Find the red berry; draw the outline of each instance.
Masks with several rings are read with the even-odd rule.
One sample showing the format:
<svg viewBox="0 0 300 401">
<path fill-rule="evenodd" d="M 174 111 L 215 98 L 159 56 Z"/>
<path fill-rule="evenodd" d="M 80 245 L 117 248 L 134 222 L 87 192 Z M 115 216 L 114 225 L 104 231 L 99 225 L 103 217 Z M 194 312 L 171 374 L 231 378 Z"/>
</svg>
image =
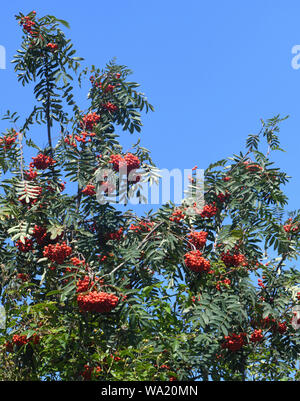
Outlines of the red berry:
<svg viewBox="0 0 300 401">
<path fill-rule="evenodd" d="M 172 213 L 172 217 L 170 217 L 170 221 L 179 223 L 180 222 L 182 221 L 180 220 L 184 220 L 185 216 L 183 212 L 181 211 L 183 210 L 177 209 Z"/>
<path fill-rule="evenodd" d="M 24 243 L 20 240 L 17 241 L 16 245 L 20 252 L 24 252 L 25 253 L 30 251 L 33 250 L 33 243 L 32 239 L 25 238 L 25 243 Z"/>
<path fill-rule="evenodd" d="M 252 333 L 250 337 L 250 341 L 256 343 L 254 342 L 258 342 L 262 340 L 263 338 L 262 329 L 255 329 L 253 333 Z"/>
<path fill-rule="evenodd" d="M 235 352 L 241 349 L 246 343 L 246 333 L 242 333 L 238 334 L 234 333 L 227 336 L 224 336 L 224 340 L 225 340 L 222 344 L 222 348 L 230 350 L 231 352 Z"/>
<path fill-rule="evenodd" d="M 49 156 L 47 156 L 43 154 L 39 154 L 38 156 L 31 158 L 33 159 L 33 163 L 32 161 L 29 166 L 32 168 L 33 167 L 37 168 L 39 170 L 44 170 L 51 166 L 52 166 L 57 162 L 54 160 Z"/>
<path fill-rule="evenodd" d="M 96 194 L 95 187 L 96 186 L 92 185 L 88 184 L 82 191 L 83 194 L 86 195 L 92 196 Z"/>
<path fill-rule="evenodd" d="M 205 205 L 200 214 L 202 218 L 210 218 L 214 216 L 218 211 L 217 207 L 215 206 L 215 202 L 214 202 L 211 204 Z"/>
<path fill-rule="evenodd" d="M 208 233 L 204 231 L 196 232 L 197 231 L 193 231 L 189 233 L 187 237 L 189 242 L 194 245 L 197 249 L 200 249 L 204 247 L 206 243 L 206 240 Z"/>
<path fill-rule="evenodd" d="M 184 260 L 187 267 L 192 271 L 200 273 L 207 272 L 210 270 L 210 262 L 204 258 L 202 257 L 202 253 L 198 250 L 197 250 L 186 253 L 184 256 Z"/>
<path fill-rule="evenodd" d="M 18 133 L 14 131 L 12 135 L 6 136 L 5 136 L 2 138 L 0 138 L 0 146 L 3 146 L 4 150 L 10 149 L 15 142 L 17 138 L 18 134 Z"/>
<path fill-rule="evenodd" d="M 78 294 L 77 299 L 78 305 L 80 310 L 86 312 L 93 312 L 104 313 L 109 312 L 118 305 L 119 298 L 113 294 L 110 293 L 93 291 L 88 294 L 84 295 L 85 294 Z"/>
<path fill-rule="evenodd" d="M 137 233 L 142 232 L 150 232 L 153 227 L 154 223 L 155 222 L 144 221 L 140 221 L 138 225 L 131 224 L 130 228 L 129 229 Z"/>
<path fill-rule="evenodd" d="M 109 162 L 110 163 L 112 164 L 113 169 L 117 172 L 122 171 L 122 170 L 127 172 L 127 175 L 129 175 L 131 171 L 135 170 L 139 168 L 141 163 L 138 157 L 134 155 L 131 153 L 127 153 L 124 157 L 120 154 L 115 154 L 111 155 Z"/>
<path fill-rule="evenodd" d="M 102 103 L 102 107 L 108 111 L 112 113 L 116 112 L 118 109 L 118 107 L 112 103 L 111 102 L 107 102 L 103 104 Z"/>
<path fill-rule="evenodd" d="M 86 114 L 83 118 L 81 123 L 80 124 L 81 128 L 86 130 L 91 131 L 99 122 L 101 118 L 100 115 L 99 115 L 94 112 L 91 112 L 93 113 Z"/>
<path fill-rule="evenodd" d="M 72 251 L 71 247 L 67 246 L 65 242 L 61 244 L 57 243 L 59 244 L 54 245 L 50 244 L 50 245 L 44 247 L 43 255 L 49 259 L 50 261 L 55 262 L 59 264 L 62 264 L 67 257 L 71 255 Z"/>
<path fill-rule="evenodd" d="M 236 267 L 240 265 L 242 265 L 247 262 L 246 261 L 245 255 L 237 253 L 235 253 L 231 254 L 228 250 L 226 253 L 222 253 L 221 255 L 221 259 L 227 267 L 232 267 L 230 266 Z"/>
</svg>

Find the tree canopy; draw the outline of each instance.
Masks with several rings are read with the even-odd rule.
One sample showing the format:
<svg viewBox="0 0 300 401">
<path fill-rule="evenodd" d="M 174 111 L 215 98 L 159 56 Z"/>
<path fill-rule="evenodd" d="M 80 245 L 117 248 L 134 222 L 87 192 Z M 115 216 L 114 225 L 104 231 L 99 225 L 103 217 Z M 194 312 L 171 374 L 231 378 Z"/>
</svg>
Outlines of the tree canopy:
<svg viewBox="0 0 300 401">
<path fill-rule="evenodd" d="M 26 15 L 21 13 L 15 17 L 23 34 L 21 46 L 13 60 L 17 78 L 23 86 L 32 85 L 36 104 L 29 116 L 22 117 L 15 111 L 8 111 L 3 118 L 9 127 L 0 137 L 1 190 L 0 195 L 0 295 L 6 318 L 0 329 L 0 380 L 55 380 L 144 381 L 294 380 L 298 377 L 297 360 L 300 349 L 299 337 L 300 315 L 296 310 L 300 300 L 299 273 L 296 264 L 299 249 L 300 211 L 287 211 L 288 200 L 283 190 L 290 177 L 271 161 L 272 152 L 280 151 L 279 126 L 284 119 L 279 116 L 261 122 L 261 131 L 246 138 L 245 149 L 231 157 L 212 162 L 204 171 L 204 205 L 200 209 L 193 195 L 202 184 L 197 181 L 195 166 L 188 193 L 179 206 L 169 201 L 140 217 L 129 206 L 121 209 L 107 198 L 116 192 L 120 199 L 141 196 L 141 185 L 159 180 L 159 170 L 151 158 L 150 151 L 141 146 L 142 114 L 155 111 L 137 84 L 129 80 L 131 70 L 111 60 L 103 69 L 94 66 L 82 69 L 81 61 L 62 29 L 69 28 L 68 22 L 49 15 L 40 17 L 33 11 Z M 88 108 L 82 111 L 74 93 L 74 84 L 80 84 L 89 79 Z M 48 144 L 43 150 L 32 140 L 31 131 L 37 125 Z M 131 152 L 125 152 L 121 144 L 123 135 L 138 136 Z M 37 152 L 30 162 L 24 157 L 25 146 Z M 61 133 L 58 142 L 53 141 L 53 131 Z M 68 186 L 77 190 L 67 193 Z"/>
</svg>

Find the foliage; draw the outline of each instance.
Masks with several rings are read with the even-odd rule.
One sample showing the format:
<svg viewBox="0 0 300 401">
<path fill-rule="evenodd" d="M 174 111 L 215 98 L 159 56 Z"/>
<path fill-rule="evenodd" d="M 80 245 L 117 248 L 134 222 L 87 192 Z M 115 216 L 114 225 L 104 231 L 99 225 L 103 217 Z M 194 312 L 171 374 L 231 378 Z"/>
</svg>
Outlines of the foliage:
<svg viewBox="0 0 300 401">
<path fill-rule="evenodd" d="M 154 110 L 137 83 L 128 81 L 129 69 L 112 61 L 103 70 L 93 66 L 79 71 L 81 58 L 74 56 L 73 45 L 60 28 L 69 24 L 52 16 L 37 18 L 35 11 L 26 16 L 20 13 L 16 18 L 23 30 L 23 41 L 13 61 L 20 82 L 24 85 L 32 83 L 37 104 L 22 124 L 17 113 L 8 111 L 4 117 L 11 126 L 0 138 L 0 162 L 2 173 L 0 204 L 0 295 L 6 314 L 6 324 L 0 330 L 0 379 L 6 380 L 294 380 L 300 343 L 293 310 L 300 300 L 299 272 L 293 264 L 299 253 L 300 212 L 286 213 L 287 198 L 282 189 L 289 179 L 270 159 L 271 153 L 279 149 L 279 126 L 283 119 L 278 116 L 262 123 L 261 132 L 247 138 L 245 152 L 211 164 L 205 171 L 204 194 L 205 206 L 199 209 L 192 196 L 199 183 L 192 176 L 189 196 L 178 206 L 168 203 L 142 217 L 129 210 L 121 211 L 109 201 L 99 202 L 97 191 L 110 195 L 110 176 L 98 181 L 99 172 L 113 168 L 114 183 L 118 188 L 121 181 L 121 164 L 126 160 L 127 168 L 140 167 L 139 177 L 129 181 L 120 196 L 138 196 L 142 184 L 158 179 L 157 169 L 147 149 L 140 146 L 140 138 L 133 147 L 135 154 L 125 153 L 119 141 L 119 130 L 139 135 L 142 127 L 141 113 Z M 76 78 L 80 84 L 88 76 L 91 82 L 88 98 L 90 106 L 82 111 L 76 103 L 72 83 Z M 48 143 L 46 149 L 40 149 L 29 136 L 33 124 L 44 126 Z M 23 152 L 24 145 L 37 149 L 37 155 L 27 167 Z M 61 129 L 61 137 L 56 145 L 52 144 L 52 133 L 57 124 Z M 77 185 L 74 195 L 65 191 L 65 184 Z"/>
</svg>

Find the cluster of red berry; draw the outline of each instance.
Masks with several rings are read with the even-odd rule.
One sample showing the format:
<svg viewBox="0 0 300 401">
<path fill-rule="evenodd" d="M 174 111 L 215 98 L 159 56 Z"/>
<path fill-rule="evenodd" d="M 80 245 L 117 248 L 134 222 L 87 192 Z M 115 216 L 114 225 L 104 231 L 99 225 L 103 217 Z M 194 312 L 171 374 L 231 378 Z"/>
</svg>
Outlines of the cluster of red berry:
<svg viewBox="0 0 300 401">
<path fill-rule="evenodd" d="M 95 78 L 95 76 L 91 76 L 90 79 L 90 83 L 91 81 L 92 85 L 101 89 L 105 88 L 104 89 L 104 93 L 109 93 L 113 91 L 115 87 L 115 85 L 109 84 L 103 85 L 99 78 Z"/>
<path fill-rule="evenodd" d="M 224 286 L 228 288 L 231 284 L 231 280 L 227 278 L 223 280 L 219 280 L 216 285 L 216 289 L 219 291 L 221 291 L 221 286 Z"/>
<path fill-rule="evenodd" d="M 4 150 L 10 149 L 15 142 L 17 138 L 18 134 L 15 130 L 13 134 L 8 136 L 4 136 L 3 138 L 0 138 L 0 146 L 2 146 Z"/>
<path fill-rule="evenodd" d="M 221 255 L 221 259 L 227 267 L 235 267 L 246 264 L 246 260 L 245 255 L 235 252 L 232 255 L 229 250 L 225 254 L 224 251 Z"/>
<path fill-rule="evenodd" d="M 89 78 L 92 85 L 96 87 L 101 88 L 102 86 L 102 84 L 100 80 L 102 78 L 96 78 L 96 77 L 92 75 L 93 76 L 89 76 L 91 77 Z"/>
<path fill-rule="evenodd" d="M 185 216 L 182 210 L 178 209 L 175 209 L 170 218 L 170 221 L 178 223 L 182 221 L 185 217 Z"/>
<path fill-rule="evenodd" d="M 227 201 L 229 198 L 230 197 L 230 193 L 226 191 L 225 193 L 219 193 L 217 196 L 218 201 L 222 203 Z"/>
<path fill-rule="evenodd" d="M 256 342 L 260 342 L 263 338 L 262 329 L 255 329 L 253 333 L 252 333 L 250 337 L 250 341 L 254 343 Z"/>
<path fill-rule="evenodd" d="M 95 281 L 91 280 L 92 279 L 88 276 L 84 276 L 84 278 L 79 280 L 77 283 L 77 291 L 78 293 L 83 292 L 85 292 L 89 290 L 94 286 L 95 282 L 98 282 L 100 285 L 103 284 L 103 280 L 98 279 L 100 278 L 95 278 Z"/>
<path fill-rule="evenodd" d="M 30 343 L 36 345 L 40 342 L 40 337 L 36 334 L 34 334 L 30 337 L 28 339 L 26 335 L 20 335 L 14 334 L 16 335 L 13 335 L 11 343 L 10 341 L 6 342 L 6 350 L 9 352 L 13 352 L 14 346 L 20 347 L 26 344 Z"/>
<path fill-rule="evenodd" d="M 54 245 L 50 244 L 50 245 L 44 247 L 43 255 L 48 258 L 51 262 L 55 262 L 59 264 L 62 264 L 68 256 L 70 256 L 72 252 L 72 248 L 69 246 L 64 242 L 60 244 L 58 243 Z"/>
<path fill-rule="evenodd" d="M 22 282 L 26 282 L 29 281 L 30 277 L 28 274 L 24 273 L 18 273 L 17 276 L 17 278 L 21 280 Z"/>
<path fill-rule="evenodd" d="M 91 142 L 92 139 L 91 138 L 96 136 L 96 133 L 92 132 L 83 131 L 78 135 L 76 135 L 74 136 L 77 141 L 82 143 Z M 88 139 L 86 138 L 89 137 Z"/>
<path fill-rule="evenodd" d="M 71 262 L 73 266 L 83 266 L 87 263 L 86 262 L 84 259 L 82 260 L 77 257 L 74 257 L 70 259 Z"/>
<path fill-rule="evenodd" d="M 58 49 L 58 45 L 54 43 L 48 43 L 46 47 L 52 51 L 52 52 Z"/>
<path fill-rule="evenodd" d="M 104 91 L 105 93 L 109 93 L 113 91 L 115 87 L 115 85 L 109 84 L 107 86 L 106 84 Z"/>
<path fill-rule="evenodd" d="M 38 156 L 32 158 L 33 160 L 34 161 L 29 164 L 30 169 L 34 167 L 39 170 L 44 170 L 51 166 L 52 166 L 57 162 L 54 160 L 49 156 L 47 156 L 43 154 L 39 154 Z"/>
<path fill-rule="evenodd" d="M 260 321 L 252 322 L 253 326 L 254 325 L 264 329 L 272 329 L 270 330 L 274 333 L 279 332 L 277 333 L 284 334 L 287 330 L 287 326 L 286 322 L 279 322 L 275 319 L 268 316 L 263 319 L 258 320 Z"/>
<path fill-rule="evenodd" d="M 127 153 L 124 157 L 120 154 L 114 154 L 110 156 L 110 157 L 109 163 L 111 163 L 114 170 L 114 171 L 119 172 L 119 171 L 124 172 L 122 171 L 127 172 L 127 175 L 129 175 L 131 171 L 135 170 L 139 168 L 141 163 L 138 157 L 134 155 L 131 153 Z"/>
<path fill-rule="evenodd" d="M 137 224 L 139 225 L 130 224 L 132 225 L 128 228 L 131 230 L 135 232 L 135 233 L 146 232 L 150 232 L 154 225 L 154 222 L 145 221 L 141 221 Z"/>
<path fill-rule="evenodd" d="M 274 331 L 276 331 L 281 334 L 284 334 L 287 330 L 287 326 L 286 322 L 277 322 L 277 326 L 274 329 Z"/>
<path fill-rule="evenodd" d="M 25 180 L 30 181 L 34 180 L 37 176 L 38 175 L 37 171 L 34 171 L 31 166 L 28 171 L 24 171 L 24 176 Z"/>
<path fill-rule="evenodd" d="M 164 369 L 169 370 L 171 369 L 169 365 L 165 364 L 160 365 L 160 366 L 156 364 L 154 364 L 154 367 L 158 369 Z"/>
<path fill-rule="evenodd" d="M 292 231 L 294 233 L 299 231 L 300 227 L 299 223 L 298 222 L 290 223 L 292 222 L 292 218 L 289 218 L 288 221 L 291 222 L 283 226 L 284 230 L 288 233 Z"/>
<path fill-rule="evenodd" d="M 47 231 L 47 230 L 44 226 L 40 226 L 36 224 L 34 227 L 33 231 L 32 236 L 35 240 L 38 246 L 42 246 L 47 244 L 59 241 L 63 236 L 63 232 L 59 235 L 57 236 L 55 240 L 51 240 L 50 235 Z"/>
<path fill-rule="evenodd" d="M 64 140 L 64 142 L 68 144 L 68 145 L 73 147 L 76 148 L 77 148 L 77 144 L 74 137 L 70 134 L 66 136 Z"/>
<path fill-rule="evenodd" d="M 249 161 L 246 161 L 243 163 L 246 169 L 252 172 L 258 172 L 256 171 L 261 170 L 262 172 L 263 168 L 260 165 L 253 163 Z"/>
<path fill-rule="evenodd" d="M 217 214 L 218 210 L 218 208 L 216 206 L 215 202 L 211 203 L 213 204 L 208 204 L 204 206 L 200 214 L 202 218 L 210 218 Z"/>
<path fill-rule="evenodd" d="M 42 245 L 46 242 L 48 238 L 47 238 L 48 236 L 46 228 L 41 226 L 35 225 L 34 227 L 32 236 L 34 237 L 38 245 Z"/>
<path fill-rule="evenodd" d="M 73 136 L 70 134 L 65 137 L 64 142 L 71 146 L 73 146 L 75 149 L 77 146 L 76 140 L 78 142 L 86 143 L 87 142 L 91 142 L 92 140 L 91 138 L 96 136 L 96 133 L 92 132 L 89 132 L 83 131 L 79 134 L 77 134 Z"/>
<path fill-rule="evenodd" d="M 35 15 L 36 13 L 37 12 L 33 11 L 31 12 L 32 16 L 27 16 L 21 17 L 20 22 L 19 22 L 22 27 L 24 31 L 32 35 L 35 35 L 36 33 L 37 32 L 32 29 L 36 24 L 32 19 Z"/>
<path fill-rule="evenodd" d="M 117 306 L 119 299 L 118 297 L 111 293 L 92 291 L 88 294 L 84 295 L 85 294 L 80 294 L 77 296 L 77 300 L 80 311 L 85 312 L 93 312 L 104 313 L 109 312 Z"/>
<path fill-rule="evenodd" d="M 109 255 L 97 255 L 98 259 L 99 257 L 100 262 L 105 262 L 107 260 L 108 256 Z"/>
<path fill-rule="evenodd" d="M 224 341 L 222 344 L 222 348 L 230 350 L 231 352 L 235 352 L 240 350 L 246 343 L 246 333 L 242 333 L 244 332 L 238 334 L 234 333 L 233 333 L 227 336 L 224 336 Z"/>
<path fill-rule="evenodd" d="M 101 370 L 101 368 L 100 366 L 94 367 L 91 366 L 86 364 L 85 366 L 84 364 L 84 369 L 80 374 L 83 378 L 86 381 L 90 381 L 93 376 L 97 376 L 96 377 L 100 374 Z"/>
<path fill-rule="evenodd" d="M 208 233 L 204 231 L 196 232 L 197 231 L 193 231 L 188 234 L 187 238 L 190 243 L 196 247 L 196 249 L 201 249 L 205 246 L 207 238 Z"/>
<path fill-rule="evenodd" d="M 112 113 L 116 112 L 118 109 L 118 107 L 112 103 L 111 102 L 107 102 L 101 105 L 101 106 L 106 110 Z"/>
<path fill-rule="evenodd" d="M 118 241 L 122 238 L 123 232 L 123 228 L 121 227 L 115 232 L 107 233 L 105 237 L 107 241 L 108 240 L 118 240 Z"/>
<path fill-rule="evenodd" d="M 106 356 L 103 360 L 104 364 L 106 364 L 106 363 L 111 361 L 109 360 L 114 360 L 112 361 L 117 362 L 121 361 L 121 356 L 120 358 L 117 354 L 116 356 L 117 352 L 114 353 L 116 354 L 110 354 L 108 358 Z"/>
<path fill-rule="evenodd" d="M 30 251 L 33 250 L 33 244 L 34 246 L 32 239 L 24 238 L 24 243 L 20 240 L 17 241 L 16 244 L 17 247 L 20 252 L 24 252 L 25 253 Z"/>
<path fill-rule="evenodd" d="M 91 113 L 89 113 L 84 116 L 80 124 L 81 128 L 84 130 L 92 131 L 94 127 L 98 124 L 101 118 L 97 113 L 93 112 Z"/>
<path fill-rule="evenodd" d="M 85 195 L 92 196 L 96 194 L 95 187 L 94 185 L 90 184 L 88 184 L 82 191 L 83 194 Z"/>
<path fill-rule="evenodd" d="M 194 296 L 192 296 L 191 299 L 192 302 L 195 303 L 196 303 L 196 302 L 201 300 L 201 295 L 196 296 L 198 297 Z"/>
<path fill-rule="evenodd" d="M 200 273 L 207 272 L 210 270 L 210 262 L 204 258 L 203 259 L 202 254 L 203 253 L 198 250 L 194 250 L 189 252 L 184 255 L 184 260 L 187 267 L 192 271 Z"/>
</svg>

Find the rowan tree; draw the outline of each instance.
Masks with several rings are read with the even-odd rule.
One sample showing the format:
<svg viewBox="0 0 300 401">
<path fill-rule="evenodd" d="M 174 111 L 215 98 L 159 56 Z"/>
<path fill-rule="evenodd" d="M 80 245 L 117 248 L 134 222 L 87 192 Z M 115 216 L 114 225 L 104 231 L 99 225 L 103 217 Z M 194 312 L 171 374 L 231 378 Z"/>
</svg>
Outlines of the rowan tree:
<svg viewBox="0 0 300 401">
<path fill-rule="evenodd" d="M 155 181 L 158 171 L 148 150 L 141 146 L 139 137 L 129 153 L 121 145 L 123 135 L 140 135 L 142 113 L 154 110 L 144 94 L 138 91 L 139 84 L 129 81 L 131 71 L 125 66 L 110 62 L 102 69 L 94 67 L 82 69 L 81 61 L 60 27 L 68 28 L 68 23 L 53 16 L 38 17 L 33 10 L 28 15 L 18 14 L 16 19 L 23 34 L 21 46 L 13 60 L 18 80 L 24 85 L 32 85 L 36 103 L 30 115 L 24 118 L 9 110 L 4 117 L 9 128 L 0 138 L 1 183 L 0 208 L 0 295 L 6 314 L 5 324 L 0 331 L 0 379 L 5 380 L 139 380 L 213 380 L 293 380 L 298 377 L 296 365 L 299 348 L 298 314 L 294 311 L 300 300 L 299 275 L 296 262 L 299 251 L 300 213 L 287 211 L 288 200 L 282 189 L 290 178 L 270 160 L 273 152 L 280 151 L 279 135 L 280 115 L 262 122 L 259 134 L 248 136 L 244 151 L 209 165 L 204 172 L 204 206 L 200 208 L 194 197 L 200 184 L 193 174 L 188 194 L 179 206 L 169 202 L 141 217 L 129 207 L 120 208 L 107 199 L 114 192 L 121 198 L 141 197 L 141 184 Z M 88 107 L 82 110 L 75 95 L 74 85 L 80 84 L 89 79 Z M 37 127 L 47 143 L 43 149 L 34 143 L 31 132 Z M 26 148 L 35 150 L 36 155 L 29 160 L 24 156 Z M 53 140 L 53 133 L 60 136 L 56 144 Z M 120 189 L 125 174 L 126 185 Z"/>
</svg>

